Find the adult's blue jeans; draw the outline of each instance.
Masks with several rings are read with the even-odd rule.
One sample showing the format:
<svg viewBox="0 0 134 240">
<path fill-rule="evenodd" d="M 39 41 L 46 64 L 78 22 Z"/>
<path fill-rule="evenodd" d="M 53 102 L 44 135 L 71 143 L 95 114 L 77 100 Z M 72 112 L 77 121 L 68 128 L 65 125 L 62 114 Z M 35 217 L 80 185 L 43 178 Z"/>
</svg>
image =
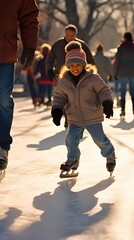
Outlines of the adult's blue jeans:
<svg viewBox="0 0 134 240">
<path fill-rule="evenodd" d="M 68 151 L 67 155 L 67 159 L 70 161 L 72 161 L 76 159 L 77 158 L 79 158 L 81 153 L 79 147 L 80 140 L 82 139 L 84 130 L 86 129 L 90 134 L 92 138 L 96 145 L 100 148 L 102 156 L 107 158 L 113 154 L 115 150 L 114 147 L 111 142 L 108 138 L 104 133 L 102 124 L 101 123 L 95 124 L 84 126 L 69 125 L 69 130 L 66 136 L 65 143 L 66 141 L 66 146 Z M 90 145 L 89 147 L 89 152 L 90 150 Z"/>
<path fill-rule="evenodd" d="M 121 90 L 120 88 L 121 94 L 121 99 L 125 99 L 127 88 L 127 83 L 129 86 L 129 90 L 131 98 L 134 98 L 134 77 L 122 77 L 124 78 L 120 78 Z"/>
<path fill-rule="evenodd" d="M 14 82 L 14 63 L 0 63 L 0 147 L 4 149 L 9 150 L 12 142 L 12 137 L 10 136 L 10 132 L 13 118 L 13 114 L 14 104 L 13 100 L 12 93 Z"/>
</svg>

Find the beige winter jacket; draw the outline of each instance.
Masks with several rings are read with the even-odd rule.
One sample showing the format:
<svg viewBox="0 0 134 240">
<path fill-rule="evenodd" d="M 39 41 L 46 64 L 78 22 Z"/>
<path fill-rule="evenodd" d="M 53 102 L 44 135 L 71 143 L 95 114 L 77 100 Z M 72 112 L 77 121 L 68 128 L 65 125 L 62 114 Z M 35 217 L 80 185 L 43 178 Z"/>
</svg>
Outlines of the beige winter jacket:
<svg viewBox="0 0 134 240">
<path fill-rule="evenodd" d="M 102 80 L 100 76 L 96 74 L 92 74 L 91 72 L 87 71 L 84 76 L 82 76 L 78 83 L 76 87 L 75 87 L 73 83 L 70 79 L 68 73 L 66 72 L 63 77 L 58 83 L 54 95 L 52 108 L 59 108 L 63 110 L 65 107 L 65 111 L 67 115 L 68 121 L 70 124 L 74 124 L 80 126 L 84 126 L 92 124 L 100 123 L 104 120 L 103 111 L 102 105 L 103 101 L 108 100 L 113 101 L 111 91 L 107 84 Z"/>
</svg>

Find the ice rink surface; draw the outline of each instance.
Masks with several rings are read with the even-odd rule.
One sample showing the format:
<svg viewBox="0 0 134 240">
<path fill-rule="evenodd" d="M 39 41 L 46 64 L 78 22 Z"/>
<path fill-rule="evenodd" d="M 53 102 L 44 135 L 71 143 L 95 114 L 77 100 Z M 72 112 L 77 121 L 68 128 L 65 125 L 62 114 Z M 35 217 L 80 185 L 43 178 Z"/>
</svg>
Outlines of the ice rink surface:
<svg viewBox="0 0 134 240">
<path fill-rule="evenodd" d="M 128 96 L 126 107 L 126 118 L 122 121 L 119 116 L 120 112 L 120 108 L 114 108 L 114 116 L 110 119 L 105 119 L 103 126 L 106 134 L 110 139 L 115 147 L 117 158 L 117 165 L 112 178 L 110 178 L 105 166 L 106 160 L 101 156 L 100 151 L 94 143 L 86 130 L 84 136 L 80 144 L 81 155 L 79 171 L 79 175 L 77 178 L 63 179 L 59 178 L 60 171 L 59 168 L 61 163 L 66 160 L 66 149 L 64 141 L 67 130 L 64 129 L 64 118 L 62 118 L 61 126 L 57 127 L 53 124 L 50 114 L 50 108 L 43 107 L 34 110 L 30 98 L 15 98 L 15 108 L 12 135 L 14 140 L 9 155 L 9 163 L 5 177 L 1 180 L 0 187 L 0 240 L 100 240 L 134 240 L 134 191 L 133 187 L 134 179 L 134 117 L 132 114 L 131 102 Z"/>
</svg>

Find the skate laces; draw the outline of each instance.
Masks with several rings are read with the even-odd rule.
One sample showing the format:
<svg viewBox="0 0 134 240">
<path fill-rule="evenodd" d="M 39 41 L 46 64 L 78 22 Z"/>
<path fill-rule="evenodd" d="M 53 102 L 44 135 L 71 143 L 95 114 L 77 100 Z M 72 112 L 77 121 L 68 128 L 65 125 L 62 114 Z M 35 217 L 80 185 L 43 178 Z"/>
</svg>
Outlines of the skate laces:
<svg viewBox="0 0 134 240">
<path fill-rule="evenodd" d="M 7 161 L 8 153 L 8 151 L 4 149 L 3 150 L 0 146 L 0 159 L 3 160 Z"/>
</svg>

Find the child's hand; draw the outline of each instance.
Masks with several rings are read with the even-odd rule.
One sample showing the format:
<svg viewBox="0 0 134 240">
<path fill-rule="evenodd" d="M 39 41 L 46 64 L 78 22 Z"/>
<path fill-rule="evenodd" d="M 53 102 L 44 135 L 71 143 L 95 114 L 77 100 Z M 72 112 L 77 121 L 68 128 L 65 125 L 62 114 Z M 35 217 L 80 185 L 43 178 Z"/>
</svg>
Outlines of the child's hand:
<svg viewBox="0 0 134 240">
<path fill-rule="evenodd" d="M 53 121 L 56 126 L 60 126 L 60 121 L 63 114 L 63 111 L 61 109 L 55 108 L 56 109 L 52 109 L 51 114 L 51 115 L 53 119 Z"/>
<path fill-rule="evenodd" d="M 105 100 L 102 104 L 103 107 L 103 111 L 106 116 L 106 118 L 110 118 L 110 116 L 113 116 L 113 102 L 109 100 Z"/>
</svg>

